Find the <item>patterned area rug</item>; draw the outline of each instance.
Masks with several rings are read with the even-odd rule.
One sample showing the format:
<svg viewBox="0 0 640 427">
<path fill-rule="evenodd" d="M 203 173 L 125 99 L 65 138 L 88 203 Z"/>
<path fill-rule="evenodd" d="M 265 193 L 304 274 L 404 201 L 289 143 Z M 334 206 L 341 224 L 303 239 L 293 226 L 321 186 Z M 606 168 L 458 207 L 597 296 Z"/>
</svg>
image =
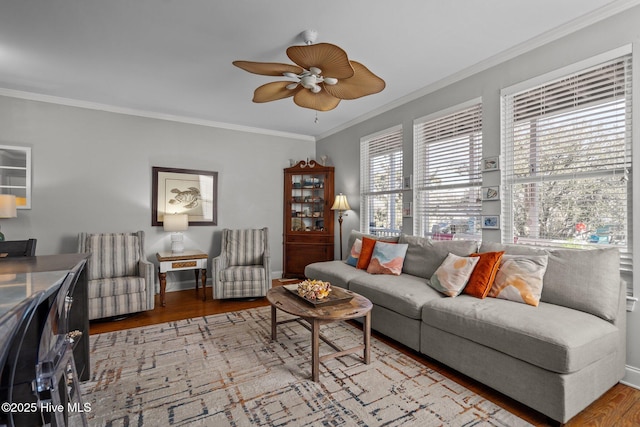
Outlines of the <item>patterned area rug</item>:
<svg viewBox="0 0 640 427">
<path fill-rule="evenodd" d="M 358 426 L 525 426 L 529 424 L 505 410 L 372 337 L 371 363 L 367 366 L 352 354 L 321 363 L 319 384 L 310 380 L 310 332 L 296 321 L 279 326 L 278 343 L 270 340 L 270 308 L 253 309 L 91 336 L 92 379 L 82 384 L 83 399 L 92 406 L 88 418 L 90 426 Z M 334 323 L 323 326 L 322 333 L 344 349 L 362 342 L 362 331 L 348 323 Z M 328 345 L 321 343 L 321 355 L 333 351 Z M 279 313 L 279 321 L 287 317 L 284 313 Z"/>
</svg>

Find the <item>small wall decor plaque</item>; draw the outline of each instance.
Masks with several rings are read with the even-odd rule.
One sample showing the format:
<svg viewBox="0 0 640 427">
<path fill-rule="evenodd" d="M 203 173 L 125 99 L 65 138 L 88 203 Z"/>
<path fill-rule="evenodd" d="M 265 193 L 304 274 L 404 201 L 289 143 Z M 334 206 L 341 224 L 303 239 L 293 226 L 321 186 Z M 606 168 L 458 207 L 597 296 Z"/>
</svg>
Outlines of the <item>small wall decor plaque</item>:
<svg viewBox="0 0 640 427">
<path fill-rule="evenodd" d="M 498 215 L 483 215 L 482 218 L 482 228 L 485 229 L 500 229 L 500 216 Z"/>
<path fill-rule="evenodd" d="M 493 156 L 495 157 L 489 157 L 482 159 L 482 171 L 496 171 L 500 169 L 499 161 L 499 157 L 497 156 Z"/>
<path fill-rule="evenodd" d="M 499 186 L 491 186 L 487 187 L 482 187 L 482 200 L 486 201 L 499 200 L 500 200 L 500 195 Z"/>
</svg>

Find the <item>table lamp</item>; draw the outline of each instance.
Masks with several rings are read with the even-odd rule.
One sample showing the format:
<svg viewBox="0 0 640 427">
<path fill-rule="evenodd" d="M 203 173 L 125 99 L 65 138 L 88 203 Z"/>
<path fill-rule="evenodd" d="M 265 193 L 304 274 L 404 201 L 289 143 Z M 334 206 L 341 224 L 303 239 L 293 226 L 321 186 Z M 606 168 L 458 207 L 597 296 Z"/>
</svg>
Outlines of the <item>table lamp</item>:
<svg viewBox="0 0 640 427">
<path fill-rule="evenodd" d="M 179 254 L 184 252 L 183 236 L 182 232 L 188 229 L 188 214 L 170 214 L 164 216 L 163 225 L 164 231 L 172 232 L 171 239 L 171 251 L 175 254 Z"/>
<path fill-rule="evenodd" d="M 17 217 L 16 199 L 16 195 L 0 194 L 0 218 L 13 218 Z M 4 241 L 6 236 L 0 231 L 0 241 Z"/>
<path fill-rule="evenodd" d="M 343 212 L 350 209 L 346 196 L 340 193 L 335 197 L 334 203 L 330 210 L 338 210 L 339 214 L 339 227 L 340 249 L 340 259 L 343 260 L 342 239 L 342 230 L 343 216 Z"/>
</svg>

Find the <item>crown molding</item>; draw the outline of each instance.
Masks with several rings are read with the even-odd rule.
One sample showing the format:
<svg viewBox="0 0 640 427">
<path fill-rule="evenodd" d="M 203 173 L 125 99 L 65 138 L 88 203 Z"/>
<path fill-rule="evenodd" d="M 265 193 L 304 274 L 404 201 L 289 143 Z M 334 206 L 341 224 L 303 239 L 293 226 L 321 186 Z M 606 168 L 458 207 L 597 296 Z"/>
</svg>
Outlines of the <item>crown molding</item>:
<svg viewBox="0 0 640 427">
<path fill-rule="evenodd" d="M 233 124 L 189 117 L 121 107 L 111 105 L 60 97 L 4 88 L 0 88 L 0 96 L 36 101 L 80 108 L 154 119 L 230 130 L 244 132 L 315 142 L 316 138 L 312 136 L 273 130 Z"/>
<path fill-rule="evenodd" d="M 620 0 L 615 1 L 560 26 L 539 35 L 499 53 L 425 87 L 404 96 L 317 136 L 315 140 L 320 140 L 393 109 L 410 102 L 495 66 L 559 39 L 640 4 L 640 0 Z"/>
</svg>

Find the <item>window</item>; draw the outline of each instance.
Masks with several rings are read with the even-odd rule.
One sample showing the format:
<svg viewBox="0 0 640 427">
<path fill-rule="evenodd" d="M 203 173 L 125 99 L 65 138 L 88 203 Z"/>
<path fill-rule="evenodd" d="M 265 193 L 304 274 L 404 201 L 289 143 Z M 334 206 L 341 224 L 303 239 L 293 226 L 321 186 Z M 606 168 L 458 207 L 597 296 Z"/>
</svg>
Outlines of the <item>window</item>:
<svg viewBox="0 0 640 427">
<path fill-rule="evenodd" d="M 403 166 L 402 127 L 398 126 L 361 139 L 361 231 L 377 235 L 400 235 L 402 225 L 402 188 Z"/>
<path fill-rule="evenodd" d="M 631 165 L 631 55 L 609 61 L 526 90 L 503 95 L 503 121 L 505 160 L 504 176 L 505 216 L 503 223 L 503 240 L 511 242 L 568 247 L 591 247 L 614 246 L 620 248 L 623 274 L 631 275 L 631 243 L 630 239 L 631 203 L 630 171 Z"/>
<path fill-rule="evenodd" d="M 450 239 L 454 237 L 480 239 L 481 193 L 482 178 L 481 169 L 482 143 L 482 105 L 475 100 L 473 103 L 456 107 L 454 112 L 446 112 L 436 117 L 429 117 L 417 120 L 414 124 L 414 234 L 435 239 Z"/>
</svg>

